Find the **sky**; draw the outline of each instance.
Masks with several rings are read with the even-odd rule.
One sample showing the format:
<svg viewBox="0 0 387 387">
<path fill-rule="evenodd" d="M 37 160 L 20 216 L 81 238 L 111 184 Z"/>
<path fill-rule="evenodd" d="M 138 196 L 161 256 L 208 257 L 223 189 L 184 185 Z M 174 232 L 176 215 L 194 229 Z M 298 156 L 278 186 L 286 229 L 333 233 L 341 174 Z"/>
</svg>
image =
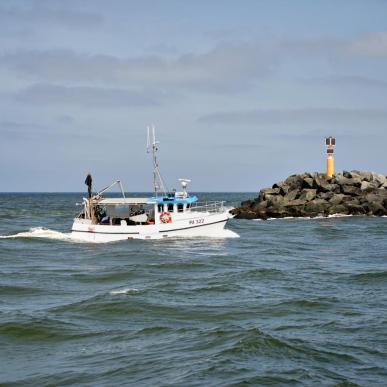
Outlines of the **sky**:
<svg viewBox="0 0 387 387">
<path fill-rule="evenodd" d="M 120 178 L 126 191 L 152 191 L 152 169 L 150 155 L 146 153 L 146 126 L 154 124 L 160 145 L 158 156 L 161 172 L 169 189 L 178 188 L 177 178 L 191 178 L 191 191 L 258 191 L 292 174 L 307 171 L 325 171 L 325 136 L 336 136 L 335 170 L 368 170 L 387 174 L 386 152 L 387 134 L 387 0 L 300 1 L 218 0 L 173 1 L 77 0 L 1 0 L 0 5 L 0 192 L 77 192 L 85 190 L 84 180 L 87 173 L 91 172 L 96 190 Z"/>
</svg>

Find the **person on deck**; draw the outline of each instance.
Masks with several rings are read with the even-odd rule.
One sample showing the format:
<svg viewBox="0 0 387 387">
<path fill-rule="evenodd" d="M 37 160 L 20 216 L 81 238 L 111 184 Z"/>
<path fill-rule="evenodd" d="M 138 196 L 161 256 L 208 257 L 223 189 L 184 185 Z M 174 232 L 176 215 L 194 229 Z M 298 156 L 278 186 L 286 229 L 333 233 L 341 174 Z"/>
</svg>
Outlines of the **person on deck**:
<svg viewBox="0 0 387 387">
<path fill-rule="evenodd" d="M 88 187 L 88 197 L 91 198 L 92 194 L 92 177 L 90 173 L 86 176 L 85 183 Z"/>
</svg>

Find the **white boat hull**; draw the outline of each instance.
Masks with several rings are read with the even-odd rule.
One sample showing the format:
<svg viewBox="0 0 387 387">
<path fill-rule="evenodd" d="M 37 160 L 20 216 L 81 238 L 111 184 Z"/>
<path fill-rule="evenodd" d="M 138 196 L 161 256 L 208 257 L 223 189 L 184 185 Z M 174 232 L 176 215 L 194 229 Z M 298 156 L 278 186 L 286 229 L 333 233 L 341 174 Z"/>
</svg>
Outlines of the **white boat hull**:
<svg viewBox="0 0 387 387">
<path fill-rule="evenodd" d="M 233 217 L 227 210 L 226 212 L 212 214 L 194 213 L 191 217 L 177 220 L 164 224 L 163 223 L 144 225 L 114 225 L 92 224 L 86 220 L 77 218 L 74 221 L 72 229 L 72 237 L 77 240 L 100 243 L 134 239 L 158 239 L 174 237 L 210 237 L 214 238 L 237 237 L 239 236 L 230 230 L 224 229 L 228 220 Z"/>
</svg>

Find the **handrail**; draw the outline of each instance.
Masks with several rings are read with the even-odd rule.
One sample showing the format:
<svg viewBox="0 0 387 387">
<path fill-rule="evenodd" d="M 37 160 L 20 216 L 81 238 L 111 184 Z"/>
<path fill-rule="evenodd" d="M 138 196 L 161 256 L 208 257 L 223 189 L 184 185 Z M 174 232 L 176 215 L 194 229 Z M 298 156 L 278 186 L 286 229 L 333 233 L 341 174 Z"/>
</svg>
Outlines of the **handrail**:
<svg viewBox="0 0 387 387">
<path fill-rule="evenodd" d="M 189 209 L 187 209 L 187 211 L 196 212 L 223 212 L 224 210 L 224 201 L 208 201 L 204 202 L 197 202 L 193 203 Z"/>
</svg>

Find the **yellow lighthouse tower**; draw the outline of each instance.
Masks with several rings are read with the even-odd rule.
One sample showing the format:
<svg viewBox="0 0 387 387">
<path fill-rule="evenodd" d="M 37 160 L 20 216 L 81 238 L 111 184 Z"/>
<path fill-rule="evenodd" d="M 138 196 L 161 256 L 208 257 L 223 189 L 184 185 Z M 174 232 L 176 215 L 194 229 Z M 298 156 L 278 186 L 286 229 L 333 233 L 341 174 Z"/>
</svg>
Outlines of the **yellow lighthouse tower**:
<svg viewBox="0 0 387 387">
<path fill-rule="evenodd" d="M 326 169 L 326 173 L 328 177 L 332 177 L 334 173 L 334 149 L 336 140 L 335 137 L 330 136 L 325 138 L 325 141 L 327 149 Z"/>
</svg>

